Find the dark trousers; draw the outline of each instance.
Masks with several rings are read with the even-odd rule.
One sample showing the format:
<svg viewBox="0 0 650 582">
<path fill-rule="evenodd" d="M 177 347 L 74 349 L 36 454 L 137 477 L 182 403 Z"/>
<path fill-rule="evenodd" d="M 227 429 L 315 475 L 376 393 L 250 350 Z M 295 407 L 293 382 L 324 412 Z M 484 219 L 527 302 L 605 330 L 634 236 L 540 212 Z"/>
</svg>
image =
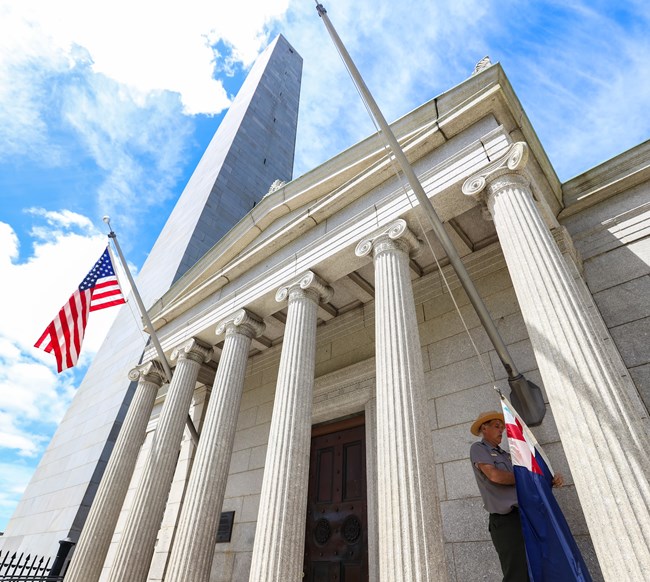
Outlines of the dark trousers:
<svg viewBox="0 0 650 582">
<path fill-rule="evenodd" d="M 489 529 L 493 543 L 498 554 L 504 578 L 503 582 L 529 582 L 526 553 L 518 508 L 514 508 L 509 514 L 489 514 Z"/>
</svg>

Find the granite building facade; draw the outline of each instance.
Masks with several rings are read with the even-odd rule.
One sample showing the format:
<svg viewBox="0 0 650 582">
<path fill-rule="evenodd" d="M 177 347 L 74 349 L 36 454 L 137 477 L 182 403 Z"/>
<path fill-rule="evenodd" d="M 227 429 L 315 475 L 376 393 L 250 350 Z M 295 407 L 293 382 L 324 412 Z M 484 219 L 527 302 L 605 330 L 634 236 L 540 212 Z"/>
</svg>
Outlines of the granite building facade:
<svg viewBox="0 0 650 582">
<path fill-rule="evenodd" d="M 168 384 L 153 349 L 131 362 L 134 396 L 73 559 L 69 581 L 257 582 L 341 579 L 367 581 L 498 580 L 501 575 L 469 460 L 470 424 L 480 411 L 499 407 L 495 386 L 507 391 L 506 373 L 418 204 L 398 180 L 379 136 L 371 136 L 297 179 L 275 187 L 153 302 L 149 312 L 175 373 Z M 521 371 L 542 388 L 548 412 L 534 433 L 568 484 L 555 492 L 595 580 L 643 580 L 650 575 L 650 468 L 647 455 L 650 394 L 650 237 L 650 143 L 645 143 L 563 184 L 558 179 L 501 66 L 492 65 L 391 124 Z M 200 435 L 196 444 L 184 425 L 189 412 Z"/>
</svg>

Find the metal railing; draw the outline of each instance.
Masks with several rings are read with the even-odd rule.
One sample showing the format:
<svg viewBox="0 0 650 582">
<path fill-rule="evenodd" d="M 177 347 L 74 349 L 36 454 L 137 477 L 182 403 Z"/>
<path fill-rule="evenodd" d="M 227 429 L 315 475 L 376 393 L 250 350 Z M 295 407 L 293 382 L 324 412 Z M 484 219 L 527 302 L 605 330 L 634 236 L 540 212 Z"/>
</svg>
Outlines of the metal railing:
<svg viewBox="0 0 650 582">
<path fill-rule="evenodd" d="M 67 563 L 59 575 L 50 575 L 52 558 L 45 558 L 40 556 L 22 553 L 20 554 L 0 551 L 0 582 L 63 582 L 65 571 L 67 568 Z"/>
</svg>

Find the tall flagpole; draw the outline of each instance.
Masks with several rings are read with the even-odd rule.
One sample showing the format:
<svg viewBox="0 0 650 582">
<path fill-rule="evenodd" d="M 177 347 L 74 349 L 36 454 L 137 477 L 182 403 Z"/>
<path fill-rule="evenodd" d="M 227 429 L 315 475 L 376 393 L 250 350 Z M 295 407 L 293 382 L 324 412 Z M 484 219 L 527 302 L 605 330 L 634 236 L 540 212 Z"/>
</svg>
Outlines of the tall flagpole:
<svg viewBox="0 0 650 582">
<path fill-rule="evenodd" d="M 110 230 L 108 236 L 113 242 L 117 251 L 120 261 L 129 281 L 133 294 L 141 316 L 153 344 L 156 350 L 168 382 L 171 382 L 172 376 L 172 372 L 149 316 L 143 302 L 117 239 L 117 235 L 112 229 L 109 216 L 104 216 L 103 220 L 108 226 Z M 197 444 L 199 436 L 193 423 L 188 413 L 186 423 L 195 444 Z"/>
<path fill-rule="evenodd" d="M 369 90 L 332 24 L 323 5 L 316 0 L 316 8 L 328 31 L 358 90 L 380 129 L 419 203 L 429 219 L 434 232 L 444 249 L 488 336 L 508 375 L 508 381 L 513 391 L 521 415 L 529 426 L 540 425 L 546 410 L 540 388 L 527 380 L 518 370 L 482 299 L 478 293 L 459 255 L 441 222 L 399 143 Z"/>
</svg>

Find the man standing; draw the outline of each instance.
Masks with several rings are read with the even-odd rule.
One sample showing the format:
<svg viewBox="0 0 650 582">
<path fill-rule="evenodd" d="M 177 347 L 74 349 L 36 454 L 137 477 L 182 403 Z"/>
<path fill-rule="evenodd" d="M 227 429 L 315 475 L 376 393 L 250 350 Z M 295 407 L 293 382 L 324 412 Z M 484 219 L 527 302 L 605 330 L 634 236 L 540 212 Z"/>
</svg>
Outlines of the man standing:
<svg viewBox="0 0 650 582">
<path fill-rule="evenodd" d="M 478 486 L 486 509 L 489 513 L 489 531 L 499 558 L 504 577 L 502 582 L 525 582 L 529 580 L 524 540 L 521 526 L 513 468 L 509 453 L 500 448 L 503 432 L 506 428 L 502 412 L 489 411 L 481 413 L 471 426 L 470 431 L 475 436 L 482 436 L 482 440 L 472 444 L 470 451 L 470 458 Z M 557 474 L 553 480 L 553 486 L 561 486 L 563 481 L 561 475 Z"/>
</svg>

